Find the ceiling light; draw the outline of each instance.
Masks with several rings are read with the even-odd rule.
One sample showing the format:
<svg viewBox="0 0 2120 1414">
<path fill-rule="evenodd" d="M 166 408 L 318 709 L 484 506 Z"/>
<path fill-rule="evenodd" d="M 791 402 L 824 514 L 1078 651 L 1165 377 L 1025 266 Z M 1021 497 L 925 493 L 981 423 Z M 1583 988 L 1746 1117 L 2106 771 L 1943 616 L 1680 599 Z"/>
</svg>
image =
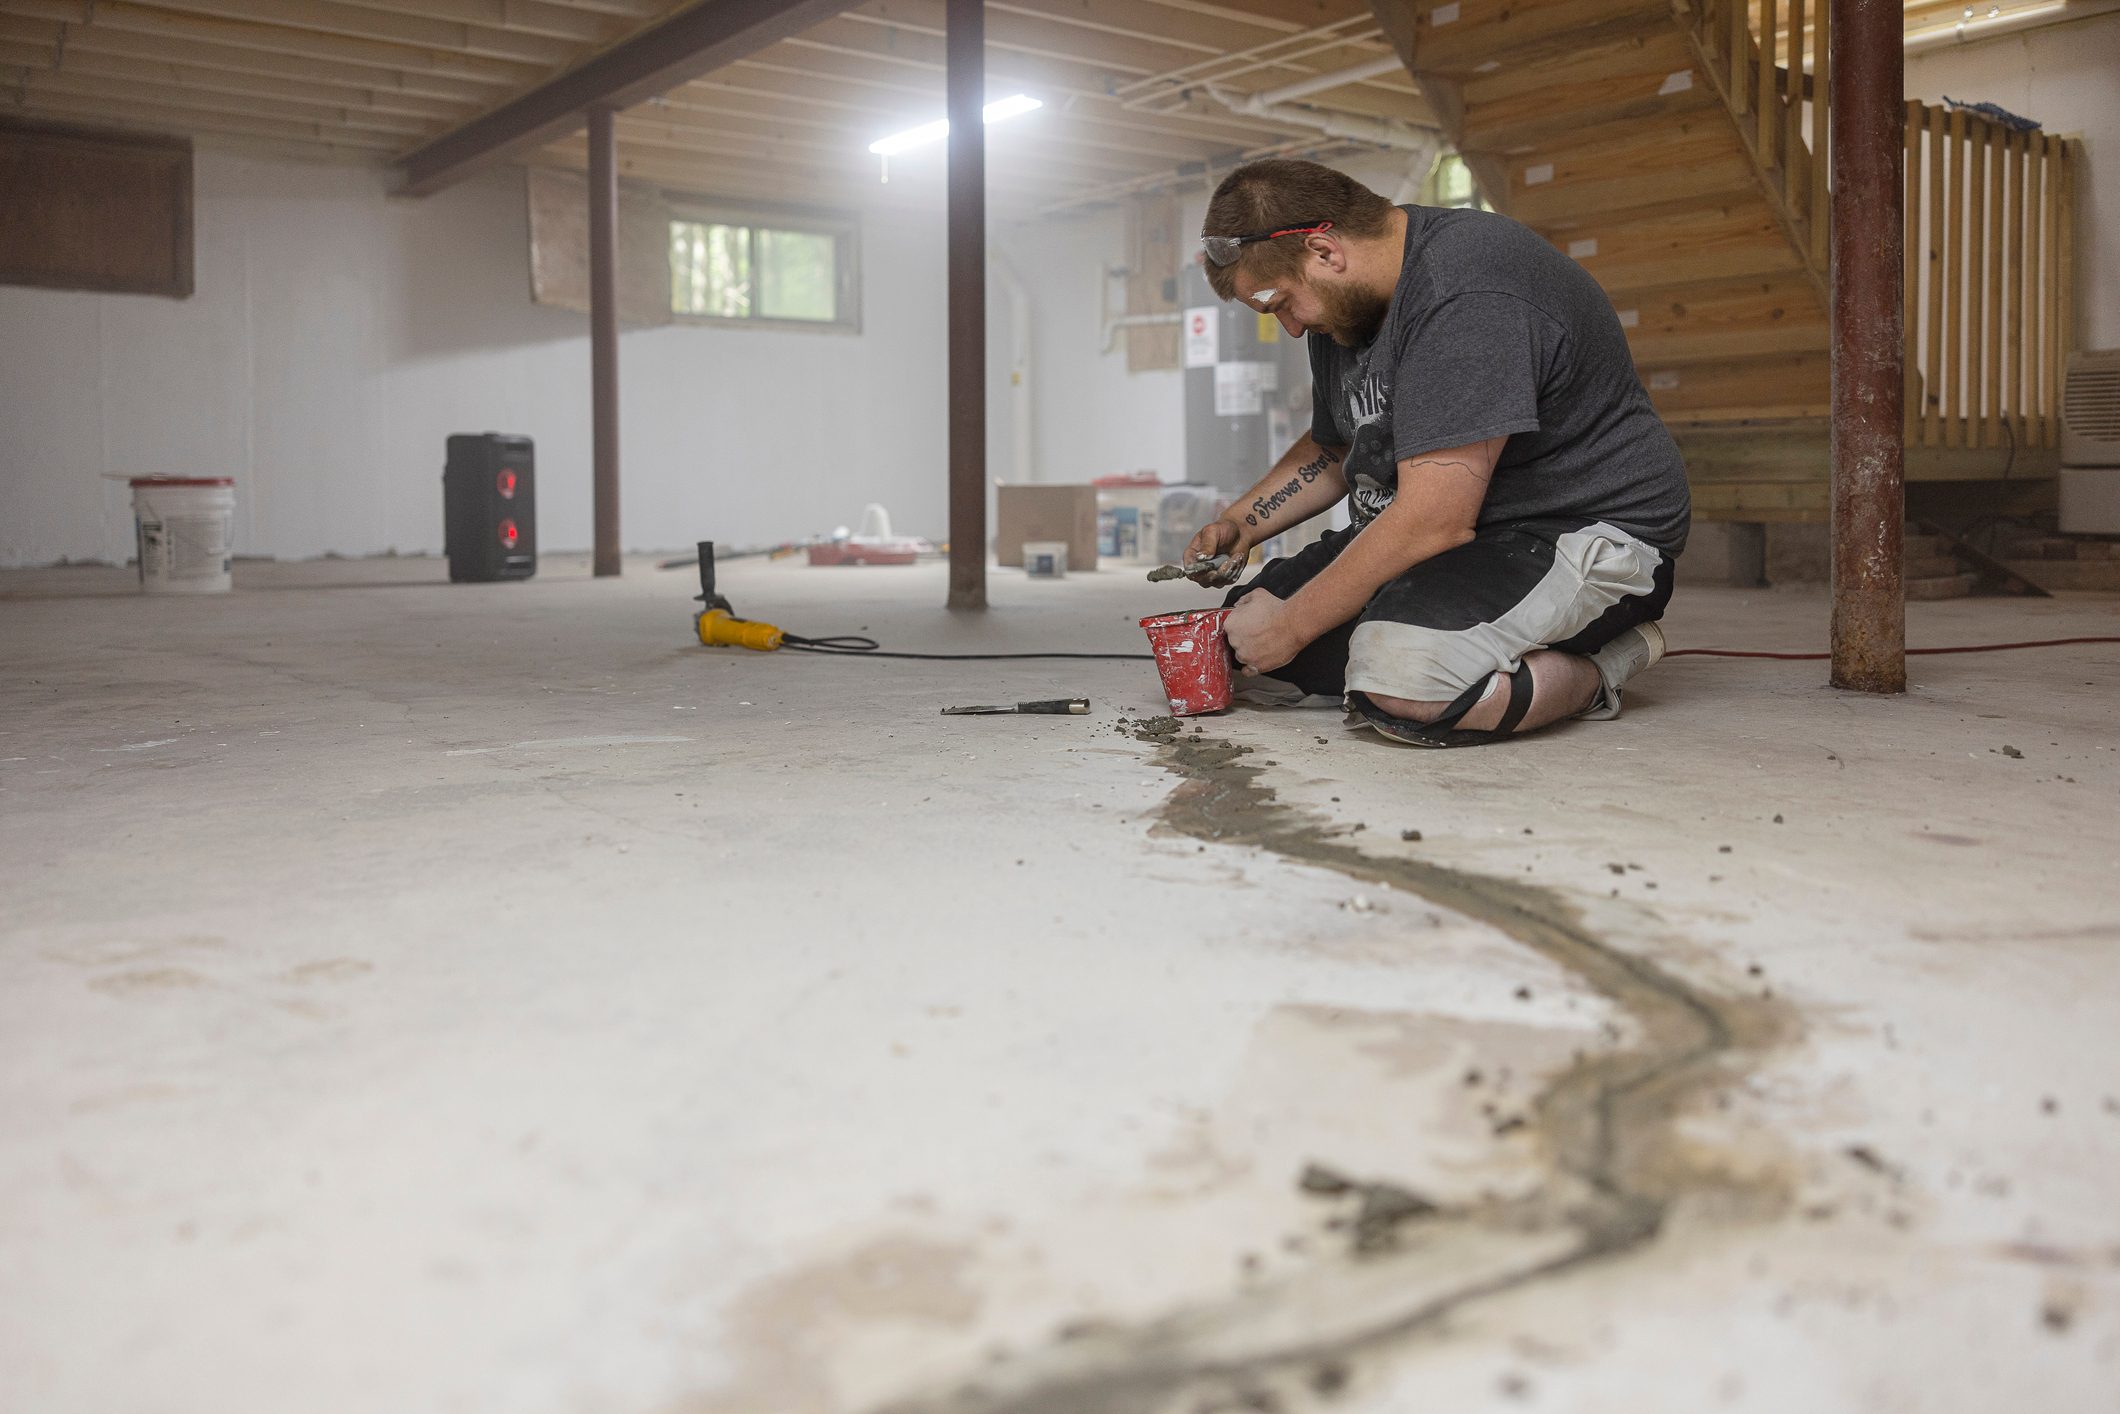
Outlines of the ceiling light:
<svg viewBox="0 0 2120 1414">
<path fill-rule="evenodd" d="M 1019 94 L 988 104 L 983 110 L 983 120 L 990 124 L 1029 112 L 1043 106 L 1041 101 L 1024 94 Z"/>
<path fill-rule="evenodd" d="M 888 157 L 945 137 L 950 129 L 947 118 L 931 122 L 887 136 L 870 144 L 867 150 L 878 155 Z M 1041 101 L 1023 93 L 985 104 L 982 117 L 986 124 L 993 124 L 1044 106 Z"/>
<path fill-rule="evenodd" d="M 941 119 L 885 137 L 870 144 L 868 150 L 873 153 L 885 156 L 893 155 L 946 136 L 949 126 L 948 119 Z"/>
</svg>

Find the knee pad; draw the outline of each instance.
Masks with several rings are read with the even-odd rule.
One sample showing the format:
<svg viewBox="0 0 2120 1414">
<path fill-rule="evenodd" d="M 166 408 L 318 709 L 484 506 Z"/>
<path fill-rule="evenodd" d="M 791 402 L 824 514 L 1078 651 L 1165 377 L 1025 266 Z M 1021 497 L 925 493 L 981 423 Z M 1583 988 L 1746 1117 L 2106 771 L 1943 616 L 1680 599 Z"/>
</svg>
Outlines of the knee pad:
<svg viewBox="0 0 2120 1414">
<path fill-rule="evenodd" d="M 1456 747 L 1486 744 L 1510 737 L 1529 710 L 1534 690 L 1533 674 L 1527 663 L 1510 674 L 1494 672 L 1465 689 L 1433 722 L 1419 723 L 1380 710 L 1361 692 L 1350 692 L 1349 698 L 1358 713 L 1381 734 L 1404 743 L 1433 747 Z M 1465 729 L 1456 725 L 1477 705 L 1498 689 L 1505 675 L 1510 684 L 1511 699 L 1495 729 Z"/>
</svg>

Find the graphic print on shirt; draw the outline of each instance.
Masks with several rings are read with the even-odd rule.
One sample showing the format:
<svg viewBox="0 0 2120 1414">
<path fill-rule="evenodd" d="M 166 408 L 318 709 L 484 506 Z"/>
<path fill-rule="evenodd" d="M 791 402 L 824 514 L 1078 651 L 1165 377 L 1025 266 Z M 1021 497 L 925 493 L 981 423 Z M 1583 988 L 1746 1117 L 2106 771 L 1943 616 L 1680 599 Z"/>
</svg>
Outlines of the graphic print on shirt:
<svg viewBox="0 0 2120 1414">
<path fill-rule="evenodd" d="M 1355 528 L 1365 525 L 1390 504 L 1395 495 L 1397 475 L 1393 452 L 1390 407 L 1392 394 L 1388 366 L 1372 369 L 1371 363 L 1379 345 L 1374 342 L 1346 365 L 1342 378 L 1342 391 L 1352 440 L 1343 471 L 1351 490 L 1350 517 Z"/>
</svg>

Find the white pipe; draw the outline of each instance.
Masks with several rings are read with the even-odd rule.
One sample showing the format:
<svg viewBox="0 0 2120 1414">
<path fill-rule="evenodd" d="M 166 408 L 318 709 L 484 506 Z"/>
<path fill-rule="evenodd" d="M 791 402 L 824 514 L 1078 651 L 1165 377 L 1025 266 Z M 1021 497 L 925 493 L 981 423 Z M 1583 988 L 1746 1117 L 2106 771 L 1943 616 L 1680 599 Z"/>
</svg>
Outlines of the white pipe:
<svg viewBox="0 0 2120 1414">
<path fill-rule="evenodd" d="M 1173 311 L 1161 313 L 1127 315 L 1107 318 L 1103 351 L 1108 354 L 1115 348 L 1119 331 L 1126 328 L 1181 323 L 1184 317 L 1182 312 Z"/>
<path fill-rule="evenodd" d="M 1008 302 L 1012 346 L 1010 399 L 1014 478 L 1019 484 L 1036 481 L 1033 469 L 1032 310 L 1027 287 L 1012 263 L 996 249 L 990 252 L 990 259 L 1005 288 Z"/>
<path fill-rule="evenodd" d="M 1319 75 L 1258 93 L 1254 96 L 1262 104 L 1270 106 L 1309 96 L 1316 93 L 1357 83 L 1389 73 L 1405 73 L 1397 55 L 1385 55 L 1340 71 Z"/>
<path fill-rule="evenodd" d="M 1329 135 L 1407 151 L 1434 151 L 1431 130 L 1398 120 L 1369 116 L 1326 112 L 1294 105 L 1269 105 L 1257 94 L 1238 96 L 1212 88 L 1207 91 L 1232 112 L 1290 125 L 1311 128 Z"/>
<path fill-rule="evenodd" d="M 1375 23 L 1372 15 L 1352 15 L 1314 28 L 1280 36 L 1242 50 L 1220 54 L 1124 84 L 1116 90 L 1117 96 L 1130 102 L 1147 91 L 1214 81 L 1203 73 L 1222 66 L 1272 54 L 1272 62 L 1285 62 L 1302 56 L 1274 52 L 1293 45 L 1324 41 L 1327 47 L 1345 44 L 1357 36 L 1340 33 L 1351 25 L 1362 23 L 1366 27 Z M 1217 76 L 1225 79 L 1235 75 L 1225 72 Z"/>
<path fill-rule="evenodd" d="M 1992 19 L 1986 17 L 1975 0 L 1976 18 L 1913 31 L 1904 40 L 1904 51 L 1910 54 L 1948 45 L 1972 44 L 2011 33 L 2097 16 L 2120 8 L 2114 0 L 2077 0 L 2073 3 L 2054 3 L 2007 11 Z"/>
</svg>

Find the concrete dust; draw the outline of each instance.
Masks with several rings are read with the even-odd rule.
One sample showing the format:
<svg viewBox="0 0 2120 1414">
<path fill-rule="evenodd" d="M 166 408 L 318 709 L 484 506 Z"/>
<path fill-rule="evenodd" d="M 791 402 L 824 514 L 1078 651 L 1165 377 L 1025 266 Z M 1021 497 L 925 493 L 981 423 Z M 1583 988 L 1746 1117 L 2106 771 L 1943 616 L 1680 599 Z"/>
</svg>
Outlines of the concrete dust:
<svg viewBox="0 0 2120 1414">
<path fill-rule="evenodd" d="M 1165 715 L 1137 720 L 1120 719 L 1117 725 L 1121 731 L 1139 741 L 1161 745 L 1171 745 L 1176 741 L 1182 729 L 1182 725 L 1174 716 Z"/>
<path fill-rule="evenodd" d="M 1389 1181 L 1355 1180 L 1315 1161 L 1296 1180 L 1303 1190 L 1337 1202 L 1353 1199 L 1351 1254 L 1285 1281 L 1129 1328 L 1099 1326 L 1090 1337 L 1054 1344 L 999 1364 L 952 1391 L 888 1406 L 888 1414 L 1188 1414 L 1211 1408 L 1278 1408 L 1316 1388 L 1321 1370 L 1342 1382 L 1353 1359 L 1433 1327 L 1466 1305 L 1639 1249 L 1655 1240 L 1675 1202 L 1700 1196 L 1727 1217 L 1781 1212 L 1789 1203 L 1783 1185 L 1680 1137 L 1679 1120 L 1712 1087 L 1736 1079 L 1797 1028 L 1792 1011 L 1769 998 L 1727 996 L 1693 985 L 1595 935 L 1558 891 L 1464 872 L 1420 860 L 1366 855 L 1326 821 L 1278 800 L 1244 745 L 1180 732 L 1174 718 L 1132 723 L 1134 737 L 1160 746 L 1159 763 L 1184 781 L 1164 805 L 1159 833 L 1263 849 L 1291 862 L 1333 870 L 1355 882 L 1403 890 L 1493 928 L 1565 969 L 1631 1017 L 1638 1042 L 1599 1054 L 1581 1053 L 1497 1134 L 1528 1127 L 1545 1160 L 1546 1177 L 1529 1196 L 1444 1207 Z M 1417 1224 L 1421 1241 L 1401 1251 L 1401 1233 Z"/>
</svg>

